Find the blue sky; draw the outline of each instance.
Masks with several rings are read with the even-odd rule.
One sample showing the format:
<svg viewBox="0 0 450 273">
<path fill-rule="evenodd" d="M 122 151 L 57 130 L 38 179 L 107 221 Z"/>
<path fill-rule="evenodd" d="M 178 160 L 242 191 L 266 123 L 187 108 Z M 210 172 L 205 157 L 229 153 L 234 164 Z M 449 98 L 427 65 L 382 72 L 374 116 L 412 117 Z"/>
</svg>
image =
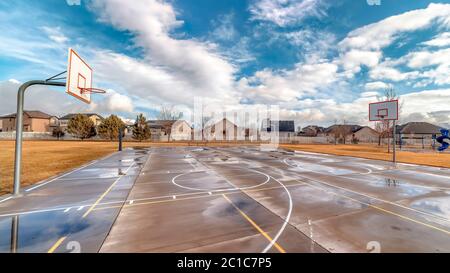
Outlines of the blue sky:
<svg viewBox="0 0 450 273">
<path fill-rule="evenodd" d="M 222 105 L 279 105 L 284 118 L 295 119 L 299 127 L 310 124 L 329 125 L 335 122 L 347 122 L 367 124 L 367 104 L 375 100 L 390 86 L 397 91 L 403 102 L 401 121 L 428 121 L 450 127 L 450 1 L 394 0 L 381 0 L 381 5 L 369 5 L 366 0 L 229 0 L 225 1 L 197 0 L 140 0 L 130 1 L 108 0 L 47 0 L 37 1 L 0 1 L 0 114 L 14 112 L 15 93 L 20 83 L 30 79 L 42 79 L 66 69 L 67 47 L 75 48 L 93 66 L 95 85 L 110 89 L 107 96 L 96 98 L 92 105 L 85 105 L 65 95 L 62 90 L 37 87 L 27 94 L 26 107 L 59 115 L 76 111 L 95 111 L 105 114 L 115 113 L 125 118 L 133 118 L 139 111 L 153 117 L 164 104 L 182 110 L 191 109 L 195 96 Z"/>
</svg>

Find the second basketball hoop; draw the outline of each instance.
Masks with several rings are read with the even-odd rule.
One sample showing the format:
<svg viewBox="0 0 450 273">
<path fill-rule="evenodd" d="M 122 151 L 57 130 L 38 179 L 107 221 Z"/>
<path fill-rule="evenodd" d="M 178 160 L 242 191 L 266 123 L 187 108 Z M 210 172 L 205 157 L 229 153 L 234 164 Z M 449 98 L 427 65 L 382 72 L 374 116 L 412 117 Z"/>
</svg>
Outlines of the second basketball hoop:
<svg viewBox="0 0 450 273">
<path fill-rule="evenodd" d="M 373 121 L 394 120 L 398 120 L 398 100 L 391 100 L 389 101 L 377 102 L 369 104 L 369 121 Z"/>
</svg>

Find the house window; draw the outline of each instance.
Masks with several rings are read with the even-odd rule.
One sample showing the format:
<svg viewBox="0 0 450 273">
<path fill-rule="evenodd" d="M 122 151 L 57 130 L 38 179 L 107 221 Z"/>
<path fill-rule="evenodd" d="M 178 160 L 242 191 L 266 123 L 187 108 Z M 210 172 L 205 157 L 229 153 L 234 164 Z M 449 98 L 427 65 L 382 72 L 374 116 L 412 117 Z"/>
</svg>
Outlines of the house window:
<svg viewBox="0 0 450 273">
<path fill-rule="evenodd" d="M 179 129 L 179 132 L 182 133 L 183 132 L 183 128 L 182 125 Z"/>
</svg>

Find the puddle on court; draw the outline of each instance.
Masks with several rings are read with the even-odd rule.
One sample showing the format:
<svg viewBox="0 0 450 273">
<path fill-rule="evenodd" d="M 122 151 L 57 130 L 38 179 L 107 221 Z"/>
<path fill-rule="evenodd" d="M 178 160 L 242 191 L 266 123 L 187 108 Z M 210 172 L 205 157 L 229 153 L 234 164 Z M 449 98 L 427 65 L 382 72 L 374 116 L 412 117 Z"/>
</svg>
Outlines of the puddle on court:
<svg viewBox="0 0 450 273">
<path fill-rule="evenodd" d="M 291 167 L 293 167 L 297 169 L 297 171 L 304 172 L 311 172 L 323 174 L 342 175 L 355 173 L 354 171 L 347 169 L 341 169 L 333 167 L 330 167 L 322 165 L 308 163 L 302 162 L 293 162 L 296 160 L 290 160 L 288 161 L 287 161 Z"/>
<path fill-rule="evenodd" d="M 332 203 L 348 209 L 363 209 L 368 207 L 367 205 L 359 202 L 354 201 L 350 199 L 333 194 L 333 190 L 330 190 L 330 193 L 326 193 L 327 189 L 323 187 L 323 190 L 311 187 L 306 185 L 293 188 L 289 189 L 294 200 L 301 200 L 302 203 L 319 205 L 320 204 L 327 204 Z M 322 185 L 317 185 L 322 188 Z"/>
<path fill-rule="evenodd" d="M 391 169 L 393 170 L 388 170 L 384 173 L 389 174 L 389 173 L 396 174 L 400 174 L 409 177 L 413 178 L 415 180 L 426 181 L 444 183 L 448 185 L 443 187 L 450 188 L 450 175 L 444 174 L 440 174 L 426 173 L 422 172 L 419 170 L 416 171 L 412 170 L 407 170 Z"/>
<path fill-rule="evenodd" d="M 438 191 L 438 189 L 434 189 L 430 187 L 418 185 L 410 183 L 400 180 L 388 177 L 382 177 L 369 175 L 359 179 L 363 182 L 372 187 L 392 189 L 402 196 L 407 197 L 413 197 L 427 194 L 434 191 Z M 352 181 L 356 181 L 353 178 Z"/>
<path fill-rule="evenodd" d="M 207 208 L 204 209 L 202 213 L 204 216 L 209 217 L 223 218 L 225 217 L 238 215 L 239 213 L 235 207 L 222 197 L 211 200 L 208 203 Z M 251 210 L 257 206 L 252 202 L 240 198 L 232 201 L 235 206 L 244 211 Z"/>
<path fill-rule="evenodd" d="M 74 215 L 66 214 L 61 211 L 45 212 L 26 215 L 7 217 L 0 218 L 0 252 L 45 252 L 60 238 L 69 234 L 74 234 L 87 229 L 90 225 L 88 221 L 80 221 L 79 215 Z"/>
<path fill-rule="evenodd" d="M 428 212 L 430 213 L 439 215 L 445 218 L 450 220 L 450 196 L 445 196 L 447 197 L 437 197 L 420 199 L 413 202 L 409 205 L 413 208 Z"/>
<path fill-rule="evenodd" d="M 95 218 L 81 218 L 82 214 L 87 210 L 78 211 L 74 209 L 65 213 L 63 210 L 43 212 L 9 217 L 0 217 L 0 253 L 16 252 L 29 253 L 45 253 L 62 237 L 68 237 L 57 251 L 68 252 L 72 251 L 67 244 L 74 241 L 80 244 L 81 248 L 81 252 L 97 252 L 100 247 L 119 210 L 113 210 L 95 211 Z"/>
</svg>

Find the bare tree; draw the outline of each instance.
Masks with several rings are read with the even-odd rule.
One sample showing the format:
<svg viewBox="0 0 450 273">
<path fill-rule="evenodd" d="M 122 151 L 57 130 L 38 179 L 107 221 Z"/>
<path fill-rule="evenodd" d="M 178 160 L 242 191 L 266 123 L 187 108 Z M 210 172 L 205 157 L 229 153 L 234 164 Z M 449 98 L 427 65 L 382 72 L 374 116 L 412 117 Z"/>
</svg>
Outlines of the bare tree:
<svg viewBox="0 0 450 273">
<path fill-rule="evenodd" d="M 157 120 L 178 120 L 182 118 L 183 117 L 183 113 L 180 112 L 175 109 L 174 108 L 173 106 L 167 107 L 168 106 L 162 106 L 157 118 L 159 119 Z"/>
<path fill-rule="evenodd" d="M 384 121 L 380 121 L 375 124 L 375 129 L 379 134 L 379 145 L 381 145 L 381 140 L 385 138 L 388 138 L 388 153 L 390 153 L 390 138 L 393 137 L 393 128 L 392 124 L 393 124 L 390 120 L 386 120 Z M 389 87 L 385 89 L 383 96 L 377 96 L 377 100 L 380 101 L 385 101 L 398 100 L 399 102 L 399 113 L 400 113 L 403 106 L 403 102 L 401 100 L 400 102 L 400 97 L 397 93 L 393 87 Z"/>
<path fill-rule="evenodd" d="M 180 112 L 176 110 L 173 106 L 168 107 L 166 106 L 162 106 L 157 118 L 158 120 L 167 121 L 167 123 L 163 125 L 165 131 L 168 136 L 168 141 L 170 141 L 172 130 L 172 126 L 173 122 L 168 122 L 170 121 L 174 121 L 179 120 L 183 117 L 183 113 Z"/>
</svg>

